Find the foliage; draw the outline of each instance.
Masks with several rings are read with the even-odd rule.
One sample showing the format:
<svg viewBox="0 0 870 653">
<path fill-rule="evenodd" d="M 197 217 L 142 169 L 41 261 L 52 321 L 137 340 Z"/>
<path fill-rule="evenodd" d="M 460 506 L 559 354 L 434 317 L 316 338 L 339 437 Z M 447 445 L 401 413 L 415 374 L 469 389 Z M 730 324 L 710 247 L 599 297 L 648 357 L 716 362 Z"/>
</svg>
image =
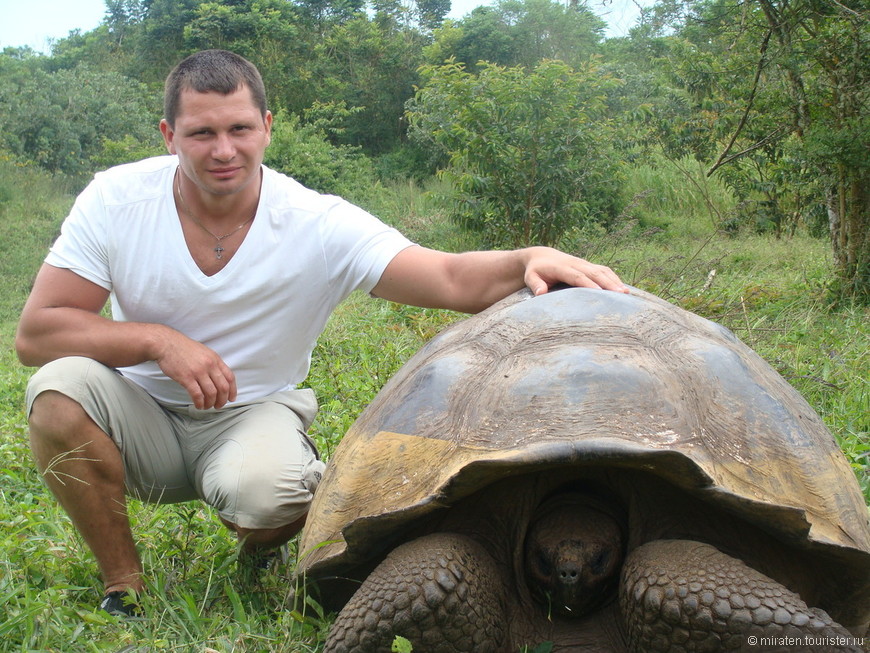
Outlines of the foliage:
<svg viewBox="0 0 870 653">
<path fill-rule="evenodd" d="M 444 173 L 455 186 L 454 218 L 465 227 L 486 234 L 487 244 L 505 246 L 557 243 L 566 232 L 589 223 L 608 224 L 619 212 L 620 172 L 612 154 L 610 122 L 605 114 L 604 91 L 612 82 L 590 65 L 577 72 L 560 62 L 546 61 L 530 72 L 520 67 L 507 68 L 485 63 L 476 77 L 457 62 L 423 68 L 425 81 L 408 113 L 416 139 L 433 142 L 448 154 L 450 162 Z"/>
<path fill-rule="evenodd" d="M 304 51 L 304 28 L 302 24 L 301 8 L 285 0 L 246 0 L 242 2 L 203 2 L 196 7 L 193 19 L 184 25 L 182 42 L 185 54 L 199 49 L 218 48 L 231 50 L 247 58 L 255 64 L 262 73 L 272 107 L 300 110 L 304 108 L 296 103 L 300 97 L 306 97 L 304 83 L 300 83 L 294 64 Z"/>
<path fill-rule="evenodd" d="M 308 67 L 312 69 L 314 99 L 329 98 L 359 108 L 359 112 L 350 116 L 338 141 L 361 146 L 369 154 L 379 154 L 394 148 L 403 140 L 405 127 L 401 120 L 404 104 L 411 95 L 418 78 L 416 70 L 421 62 L 422 35 L 389 22 L 382 23 L 360 16 L 334 28 L 314 45 L 314 56 Z"/>
<path fill-rule="evenodd" d="M 41 260 L 58 234 L 61 216 L 65 216 L 73 202 L 65 193 L 72 190 L 67 180 L 48 173 L 31 164 L 22 163 L 0 149 L 0 277 L 2 284 L 0 295 L 0 338 L 13 329 Z M 10 349 L 4 341 L 3 350 Z"/>
<path fill-rule="evenodd" d="M 443 155 L 414 141 L 409 141 L 392 150 L 374 158 L 374 162 L 379 178 L 383 180 L 409 180 L 419 182 L 432 178 L 437 172 L 439 165 L 443 160 Z"/>
<path fill-rule="evenodd" d="M 278 0 L 259 0 L 239 3 L 203 2 L 196 7 L 195 16 L 184 28 L 184 40 L 186 45 L 195 49 L 213 48 L 232 49 L 241 55 L 253 60 L 262 57 L 262 49 L 270 49 L 274 45 L 289 42 L 298 37 L 294 21 L 295 15 L 292 4 Z M 270 66 L 262 66 L 268 70 Z"/>
<path fill-rule="evenodd" d="M 434 44 L 427 49 L 428 61 L 433 64 L 441 64 L 451 58 L 473 69 L 480 60 L 509 67 L 519 65 L 532 68 L 544 59 L 559 59 L 573 66 L 580 66 L 595 54 L 605 23 L 583 4 L 571 3 L 565 4 L 551 0 L 499 0 L 493 4 L 478 7 L 461 20 L 447 24 L 434 33 Z"/>
<path fill-rule="evenodd" d="M 662 112 L 653 130 L 667 148 L 689 148 L 698 159 L 706 161 L 710 174 L 721 174 L 742 201 L 736 220 L 778 233 L 796 228 L 799 223 L 829 224 L 840 293 L 870 299 L 870 208 L 866 200 L 870 178 L 866 148 L 870 138 L 870 124 L 867 119 L 870 96 L 870 21 L 864 0 L 825 5 L 809 0 L 790 2 L 764 0 L 742 3 L 726 0 L 707 2 L 664 0 L 655 7 L 661 30 L 676 30 L 666 56 L 660 60 L 671 87 L 683 91 L 684 118 Z"/>
<path fill-rule="evenodd" d="M 234 51 L 250 59 L 261 70 L 273 110 L 285 110 L 301 115 L 315 102 L 342 103 L 361 110 L 346 116 L 347 123 L 341 135 L 330 135 L 334 142 L 362 146 L 370 153 L 381 153 L 397 145 L 404 136 L 400 120 L 404 102 L 411 96 L 422 54 L 423 33 L 394 21 L 371 18 L 361 12 L 362 2 L 288 2 L 284 0 L 118 0 L 110 3 L 109 16 L 96 39 L 71 38 L 56 45 L 57 56 L 67 67 L 76 61 L 111 57 L 109 67 L 158 88 L 173 65 L 188 53 L 205 48 L 221 48 Z M 438 13 L 437 3 L 414 5 Z"/>
<path fill-rule="evenodd" d="M 101 153 L 105 139 L 121 140 L 128 136 L 144 142 L 155 142 L 157 136 L 156 119 L 151 110 L 156 102 L 142 86 L 114 72 L 104 72 L 83 64 L 71 69 L 46 72 L 34 60 L 18 61 L 0 55 L 0 137 L 2 146 L 18 156 L 32 161 L 50 171 L 78 175 L 90 172 L 93 168 L 92 159 Z"/>
<path fill-rule="evenodd" d="M 319 32 L 324 32 L 328 26 L 343 23 L 359 15 L 365 5 L 364 0 L 298 0 L 304 14 L 313 21 Z"/>
<path fill-rule="evenodd" d="M 358 149 L 350 146 L 334 146 L 330 144 L 323 129 L 313 124 L 303 124 L 298 117 L 279 112 L 273 123 L 271 144 L 266 151 L 264 163 L 292 177 L 304 185 L 320 192 L 340 195 L 359 202 L 363 201 L 372 191 L 375 185 L 374 171 L 371 162 L 362 155 Z"/>
<path fill-rule="evenodd" d="M 450 2 L 442 0 L 324 0 L 106 0 L 106 19 L 94 31 L 74 32 L 54 44 L 49 58 L 24 48 L 7 48 L 0 57 L 0 146 L 50 169 L 86 175 L 99 166 L 159 146 L 152 125 L 159 116 L 159 91 L 168 70 L 184 56 L 199 48 L 224 47 L 248 56 L 262 71 L 272 109 L 305 118 L 316 104 L 348 107 L 336 129 L 325 133 L 332 145 L 353 145 L 379 160 L 379 169 L 390 179 L 406 173 L 419 181 L 444 162 L 444 150 L 409 147 L 405 106 L 421 83 L 419 64 L 465 63 L 469 74 L 477 74 L 481 61 L 532 72 L 543 60 L 560 60 L 583 75 L 591 58 L 601 71 L 623 83 L 605 87 L 609 125 L 596 141 L 612 161 L 639 163 L 663 149 L 674 162 L 689 153 L 729 186 L 739 201 L 723 222 L 731 233 L 746 227 L 783 236 L 805 227 L 829 236 L 840 296 L 868 297 L 870 284 L 870 212 L 867 208 L 870 70 L 868 0 L 750 0 L 657 0 L 628 38 L 602 40 L 604 23 L 582 3 L 550 0 L 495 0 L 457 20 L 444 20 Z"/>
<path fill-rule="evenodd" d="M 101 151 L 91 157 L 90 162 L 94 167 L 102 169 L 125 163 L 137 161 L 146 158 L 166 154 L 166 148 L 163 140 L 151 139 L 152 142 L 144 143 L 134 138 L 130 135 L 126 135 L 121 140 L 103 139 Z"/>
<path fill-rule="evenodd" d="M 57 87 L 83 81 L 70 72 L 88 66 L 93 73 L 117 73 L 149 84 L 146 103 L 155 117 L 159 86 L 170 66 L 187 53 L 202 47 L 227 47 L 250 57 L 264 73 L 272 108 L 303 116 L 317 103 L 350 107 L 338 129 L 326 133 L 331 143 L 355 145 L 379 159 L 384 176 L 411 175 L 420 181 L 444 153 L 407 145 L 403 107 L 421 78 L 415 68 L 424 60 L 437 65 L 452 57 L 474 73 L 480 60 L 532 70 L 543 58 L 556 58 L 581 71 L 591 55 L 601 54 L 599 69 L 624 81 L 606 89 L 610 125 L 607 148 L 624 161 L 639 162 L 662 146 L 674 161 L 689 153 L 728 184 L 739 201 L 723 222 L 732 232 L 745 226 L 784 235 L 803 225 L 830 236 L 841 288 L 859 296 L 867 292 L 870 224 L 866 208 L 867 162 L 868 25 L 865 0 L 821 5 L 814 1 L 659 0 L 629 39 L 600 40 L 602 23 L 582 5 L 541 0 L 502 0 L 475 10 L 460 20 L 443 22 L 444 1 L 405 2 L 378 0 L 369 16 L 357 0 L 342 2 L 266 0 L 108 0 L 106 21 L 92 32 L 74 33 L 55 44 L 51 57 L 38 57 L 32 51 L 7 49 L 0 72 L 0 96 L 19 97 L 19 86 L 37 88 L 27 97 L 41 120 L 24 120 L 22 104 L 13 107 L 4 144 L 17 154 L 57 170 L 79 169 L 77 174 L 153 146 L 154 131 L 137 132 L 136 111 L 127 111 L 127 129 L 116 125 L 97 139 L 84 123 L 83 102 L 67 103 Z M 123 91 L 109 94 L 123 105 L 132 97 Z"/>
</svg>

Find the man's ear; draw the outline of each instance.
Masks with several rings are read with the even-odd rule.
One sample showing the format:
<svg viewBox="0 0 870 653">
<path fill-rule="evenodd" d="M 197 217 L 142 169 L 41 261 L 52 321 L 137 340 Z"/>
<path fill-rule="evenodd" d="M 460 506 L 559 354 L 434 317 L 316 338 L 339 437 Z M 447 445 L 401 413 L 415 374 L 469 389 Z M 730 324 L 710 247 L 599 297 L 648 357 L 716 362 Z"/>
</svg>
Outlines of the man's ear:
<svg viewBox="0 0 870 653">
<path fill-rule="evenodd" d="M 270 111 L 267 110 L 264 116 L 264 122 L 266 131 L 267 143 L 267 147 L 271 142 L 271 130 L 273 121 L 273 117 Z"/>
<path fill-rule="evenodd" d="M 159 127 L 164 139 L 167 149 L 170 154 L 176 154 L 174 143 L 174 131 L 165 118 L 160 121 Z"/>
</svg>

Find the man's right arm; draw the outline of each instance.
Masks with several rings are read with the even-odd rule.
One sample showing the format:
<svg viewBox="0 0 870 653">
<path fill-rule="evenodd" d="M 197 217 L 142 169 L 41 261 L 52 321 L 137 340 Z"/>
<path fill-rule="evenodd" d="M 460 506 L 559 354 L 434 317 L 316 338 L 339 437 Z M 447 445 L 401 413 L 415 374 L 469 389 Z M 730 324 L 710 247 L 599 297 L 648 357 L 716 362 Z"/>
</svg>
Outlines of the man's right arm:
<svg viewBox="0 0 870 653">
<path fill-rule="evenodd" d="M 164 373 L 184 387 L 197 408 L 219 408 L 236 397 L 236 387 L 233 373 L 213 350 L 169 327 L 157 324 L 112 321 L 99 315 L 109 296 L 108 291 L 71 271 L 44 264 L 37 276 L 31 293 L 22 312 L 15 343 L 19 358 L 24 365 L 39 366 L 61 357 L 80 356 L 91 358 L 111 367 L 123 367 L 151 360 L 156 361 Z"/>
</svg>

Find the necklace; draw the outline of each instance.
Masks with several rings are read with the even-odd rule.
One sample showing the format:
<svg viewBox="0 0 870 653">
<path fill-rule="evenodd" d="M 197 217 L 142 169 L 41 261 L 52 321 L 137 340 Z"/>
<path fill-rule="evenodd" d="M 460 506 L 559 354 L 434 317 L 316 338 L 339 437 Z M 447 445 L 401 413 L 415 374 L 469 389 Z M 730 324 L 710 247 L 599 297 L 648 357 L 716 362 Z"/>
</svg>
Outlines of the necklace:
<svg viewBox="0 0 870 653">
<path fill-rule="evenodd" d="M 222 255 L 225 250 L 222 246 L 222 241 L 236 233 L 253 220 L 256 215 L 256 209 L 251 217 L 227 233 L 221 236 L 216 235 L 206 227 L 202 223 L 193 213 L 187 204 L 182 194 L 180 182 L 180 175 L 176 174 L 176 186 L 180 202 L 185 213 L 193 222 L 217 241 L 213 250 L 218 260 L 222 259 Z"/>
</svg>

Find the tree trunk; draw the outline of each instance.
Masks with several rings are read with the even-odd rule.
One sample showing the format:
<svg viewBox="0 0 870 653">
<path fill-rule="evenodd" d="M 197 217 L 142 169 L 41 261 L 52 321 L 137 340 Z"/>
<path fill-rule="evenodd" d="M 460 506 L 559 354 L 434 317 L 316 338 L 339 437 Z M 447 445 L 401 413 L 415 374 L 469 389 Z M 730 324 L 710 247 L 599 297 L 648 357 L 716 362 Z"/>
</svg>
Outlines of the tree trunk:
<svg viewBox="0 0 870 653">
<path fill-rule="evenodd" d="M 870 296 L 870 173 L 864 160 L 858 161 L 847 156 L 829 156 L 821 163 L 819 172 L 830 184 L 825 198 L 839 294 L 867 300 Z M 860 118 L 866 102 L 866 68 L 860 63 L 866 60 L 866 36 L 863 26 L 865 19 L 862 15 L 838 2 L 836 7 L 843 11 L 839 14 L 824 15 L 825 21 L 842 20 L 844 28 L 833 38 L 821 38 L 816 41 L 812 57 L 826 77 L 830 94 L 821 104 L 831 111 L 828 121 L 838 135 L 847 134 L 855 128 L 850 126 Z M 803 29 L 804 35 L 818 38 L 818 26 L 809 29 L 807 20 L 796 20 L 806 8 L 794 3 L 758 0 L 770 29 L 785 55 L 795 52 L 795 32 Z M 802 142 L 814 124 L 802 71 L 790 56 L 778 60 L 778 65 L 783 69 L 793 103 L 793 131 Z M 825 121 L 821 116 L 816 116 L 816 121 Z"/>
<path fill-rule="evenodd" d="M 846 201 L 845 220 L 843 227 L 841 263 L 838 267 L 838 272 L 845 290 L 849 295 L 870 300 L 870 185 L 866 175 L 857 175 L 847 183 L 845 190 Z"/>
</svg>

